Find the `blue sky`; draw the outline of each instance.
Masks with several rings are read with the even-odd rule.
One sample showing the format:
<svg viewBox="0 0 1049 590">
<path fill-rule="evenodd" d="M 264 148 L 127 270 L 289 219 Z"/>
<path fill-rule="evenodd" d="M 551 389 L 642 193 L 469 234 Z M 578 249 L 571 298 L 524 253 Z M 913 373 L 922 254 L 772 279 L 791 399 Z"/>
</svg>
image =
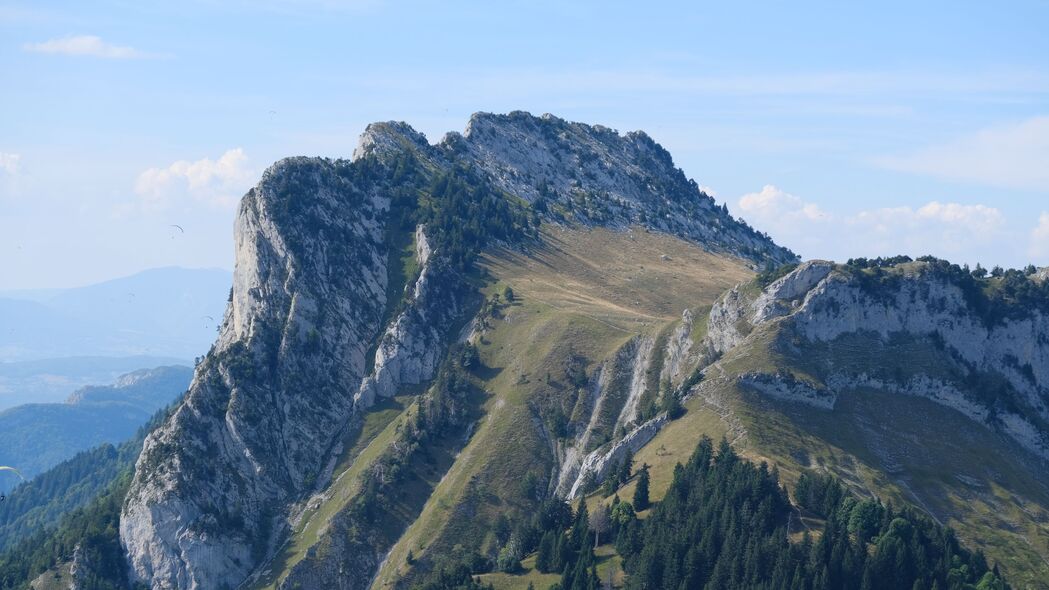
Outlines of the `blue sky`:
<svg viewBox="0 0 1049 590">
<path fill-rule="evenodd" d="M 834 3 L 554 2 L 402 2 L 391 0 L 112 2 L 0 2 L 0 251 L 4 252 L 0 289 L 76 286 L 159 266 L 232 267 L 231 226 L 236 200 L 274 159 L 297 154 L 348 157 L 367 122 L 404 119 L 436 141 L 447 130 L 462 130 L 471 112 L 521 109 L 628 130 L 643 129 L 670 150 L 679 166 L 738 214 L 807 258 L 932 253 L 962 262 L 1006 265 L 1049 264 L 1049 34 L 1049 3 L 922 2 Z"/>
</svg>

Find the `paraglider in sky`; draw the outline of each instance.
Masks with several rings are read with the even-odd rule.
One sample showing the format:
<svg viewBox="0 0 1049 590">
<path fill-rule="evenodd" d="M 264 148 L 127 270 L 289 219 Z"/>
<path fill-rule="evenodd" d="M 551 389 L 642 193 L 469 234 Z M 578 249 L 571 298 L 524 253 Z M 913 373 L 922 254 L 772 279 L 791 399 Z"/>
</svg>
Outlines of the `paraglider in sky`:
<svg viewBox="0 0 1049 590">
<path fill-rule="evenodd" d="M 13 467 L 0 465 L 0 471 L 8 471 L 12 472 L 18 476 L 23 482 L 25 479 L 19 471 Z"/>
</svg>

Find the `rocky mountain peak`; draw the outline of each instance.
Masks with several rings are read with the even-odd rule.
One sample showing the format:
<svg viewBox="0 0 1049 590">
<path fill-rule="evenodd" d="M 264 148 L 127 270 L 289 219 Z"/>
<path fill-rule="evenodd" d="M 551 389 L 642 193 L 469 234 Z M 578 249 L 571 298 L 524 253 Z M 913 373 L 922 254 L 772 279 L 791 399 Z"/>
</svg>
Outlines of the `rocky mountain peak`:
<svg viewBox="0 0 1049 590">
<path fill-rule="evenodd" d="M 622 133 L 604 126 L 572 122 L 547 114 L 539 117 L 519 110 L 505 115 L 478 113 L 472 116 L 461 140 L 454 137 L 442 145 L 472 162 L 500 189 L 525 200 L 547 217 L 615 227 L 639 224 L 694 240 L 709 247 L 726 249 L 746 258 L 780 263 L 795 260 L 795 255 L 730 215 L 726 208 L 718 205 L 676 166 L 669 152 L 643 132 Z"/>
<path fill-rule="evenodd" d="M 449 135 L 437 146 L 403 122 L 369 124 L 351 160 L 295 157 L 278 160 L 242 199 L 235 222 L 235 268 L 231 297 L 216 346 L 199 365 L 183 404 L 145 440 L 119 525 L 135 579 L 151 581 L 153 587 L 235 588 L 275 549 L 302 500 L 328 483 L 345 434 L 358 427 L 363 412 L 377 400 L 432 380 L 475 293 L 462 272 L 479 247 L 534 237 L 537 222 L 624 228 L 633 224 L 674 235 L 712 251 L 761 264 L 794 260 L 793 254 L 729 215 L 675 166 L 669 153 L 643 133 L 620 134 L 608 128 L 515 112 L 507 115 L 475 114 L 462 135 Z M 414 244 L 410 266 L 403 261 L 408 244 Z"/>
<path fill-rule="evenodd" d="M 406 149 L 425 149 L 429 147 L 425 135 L 417 131 L 405 122 L 389 121 L 369 124 L 360 137 L 351 159 L 356 161 L 363 157 L 370 155 L 381 157 L 394 155 Z"/>
</svg>

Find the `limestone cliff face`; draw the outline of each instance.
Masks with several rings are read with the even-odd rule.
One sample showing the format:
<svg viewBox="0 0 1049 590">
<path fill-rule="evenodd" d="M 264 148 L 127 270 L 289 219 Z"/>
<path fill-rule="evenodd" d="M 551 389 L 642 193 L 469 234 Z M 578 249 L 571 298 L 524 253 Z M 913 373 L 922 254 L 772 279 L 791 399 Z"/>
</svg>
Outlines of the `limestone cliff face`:
<svg viewBox="0 0 1049 590">
<path fill-rule="evenodd" d="M 1041 307 L 1005 303 L 1008 313 L 989 314 L 983 296 L 929 262 L 904 263 L 885 270 L 857 270 L 817 260 L 803 264 L 754 295 L 753 287 L 738 287 L 721 298 L 711 312 L 706 346 L 716 355 L 745 344 L 753 331 L 776 329 L 775 352 L 804 366 L 808 378 L 797 378 L 788 372 L 770 373 L 760 371 L 740 376 L 741 385 L 778 397 L 829 408 L 843 390 L 870 387 L 925 397 L 1002 431 L 1036 454 L 1049 458 L 1049 317 Z M 907 357 L 915 351 L 935 360 L 919 367 Z M 1036 274 L 1016 281 L 1040 281 Z M 852 354 L 857 341 L 865 348 Z"/>
<path fill-rule="evenodd" d="M 585 402 L 586 410 L 560 455 L 561 459 L 556 490 L 557 495 L 569 498 L 574 497 L 580 490 L 588 473 L 592 474 L 595 461 L 607 451 L 603 440 L 595 440 L 601 431 L 611 431 L 614 437 L 616 431 L 631 424 L 636 418 L 638 401 L 645 391 L 645 375 L 649 367 L 654 343 L 652 339 L 638 336 L 630 340 L 596 369 L 587 387 Z"/>
<path fill-rule="evenodd" d="M 695 321 L 693 312 L 687 309 L 683 311 L 681 323 L 674 328 L 667 341 L 664 353 L 664 363 L 660 373 L 660 381 L 666 381 L 675 387 L 679 385 L 687 375 L 688 371 L 694 369 L 699 359 L 693 347 L 693 332 L 695 328 Z"/>
<path fill-rule="evenodd" d="M 237 260 L 232 297 L 218 342 L 197 371 L 186 399 L 169 421 L 147 438 L 121 518 L 121 533 L 135 578 L 151 582 L 154 588 L 236 588 L 267 549 L 285 503 L 313 485 L 333 436 L 348 418 L 364 372 L 366 350 L 379 331 L 385 304 L 386 254 L 383 248 L 383 220 L 389 200 L 345 178 L 339 165 L 324 160 L 296 158 L 274 164 L 242 201 L 236 223 Z"/>
<path fill-rule="evenodd" d="M 351 161 L 293 157 L 274 164 L 241 201 L 235 224 L 236 265 L 232 293 L 218 339 L 196 371 L 189 392 L 172 416 L 146 439 L 121 516 L 120 532 L 133 579 L 158 588 L 237 588 L 286 539 L 289 520 L 302 500 L 325 486 L 342 437 L 378 397 L 392 395 L 432 380 L 456 328 L 467 319 L 471 288 L 442 250 L 440 230 L 420 223 L 415 238 L 418 273 L 402 294 L 388 292 L 389 263 L 398 258 L 386 241 L 395 227 L 391 211 L 393 195 L 420 194 L 437 174 L 469 170 L 489 195 L 529 209 L 531 217 L 553 222 L 624 226 L 631 223 L 678 234 L 711 250 L 739 255 L 756 263 L 794 259 L 792 254 L 728 215 L 675 167 L 668 153 L 642 133 L 621 135 L 607 129 L 518 113 L 506 116 L 475 115 L 463 135 L 452 134 L 434 146 L 405 123 L 379 123 L 368 126 Z M 609 424 L 625 427 L 632 421 L 645 370 L 632 368 L 624 374 L 629 384 Z M 366 580 L 378 557 L 346 546 L 346 563 L 358 563 Z M 638 345 L 631 358 L 645 365 L 653 343 Z M 297 569 L 294 578 L 308 584 L 314 573 Z M 594 450 L 584 444 L 576 461 Z"/>
</svg>

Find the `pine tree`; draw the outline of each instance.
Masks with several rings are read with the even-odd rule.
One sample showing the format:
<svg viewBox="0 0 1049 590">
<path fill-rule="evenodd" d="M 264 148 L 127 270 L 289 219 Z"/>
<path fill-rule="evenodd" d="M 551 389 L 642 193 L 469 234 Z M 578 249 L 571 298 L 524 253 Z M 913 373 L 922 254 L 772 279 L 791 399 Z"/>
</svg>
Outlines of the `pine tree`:
<svg viewBox="0 0 1049 590">
<path fill-rule="evenodd" d="M 620 485 L 627 482 L 632 477 L 633 461 L 634 463 L 633 452 L 628 448 L 624 457 L 623 461 L 620 465 L 617 475 L 617 480 Z"/>
<path fill-rule="evenodd" d="M 557 537 L 553 531 L 546 531 L 543 535 L 539 545 L 536 560 L 536 567 L 540 572 L 547 573 L 558 570 L 558 564 L 555 563 L 557 559 L 556 551 Z"/>
<path fill-rule="evenodd" d="M 640 470 L 638 475 L 638 479 L 633 498 L 633 505 L 636 511 L 646 510 L 650 506 L 649 493 L 649 485 L 650 483 L 649 468 L 648 464 L 644 464 Z"/>
</svg>

